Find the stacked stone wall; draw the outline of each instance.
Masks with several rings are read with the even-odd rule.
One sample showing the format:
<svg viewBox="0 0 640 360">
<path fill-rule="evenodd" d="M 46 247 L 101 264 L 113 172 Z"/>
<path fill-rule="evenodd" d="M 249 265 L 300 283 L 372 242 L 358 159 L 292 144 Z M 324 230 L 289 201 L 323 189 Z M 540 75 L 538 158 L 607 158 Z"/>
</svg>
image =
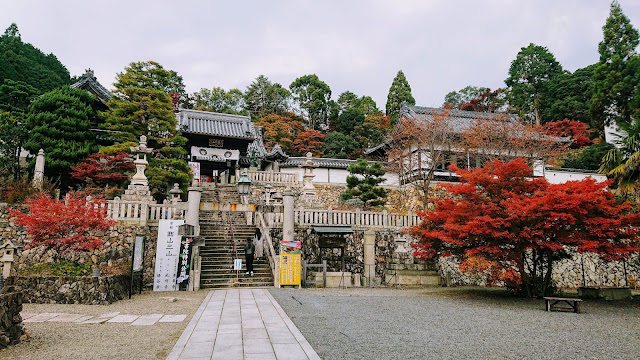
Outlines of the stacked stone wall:
<svg viewBox="0 0 640 360">
<path fill-rule="evenodd" d="M 93 250 L 84 252 L 71 252 L 59 253 L 53 250 L 40 247 L 19 251 L 16 261 L 12 269 L 12 275 L 18 275 L 19 269 L 43 263 L 53 262 L 57 259 L 67 260 L 100 268 L 106 274 L 127 274 L 130 270 L 130 263 L 133 246 L 137 234 L 146 236 L 145 244 L 144 273 L 144 283 L 152 283 L 153 279 L 157 238 L 157 226 L 151 226 L 146 229 L 141 227 L 137 224 L 130 224 L 121 221 L 107 231 L 99 231 L 94 234 L 103 241 L 103 245 Z M 12 240 L 23 246 L 28 244 L 29 240 L 23 227 L 15 224 L 15 220 L 10 216 L 6 207 L 0 207 L 0 244 L 7 240 Z"/>
<path fill-rule="evenodd" d="M 12 286 L 22 291 L 24 302 L 42 304 L 46 303 L 59 304 L 85 304 L 89 305 L 110 304 L 116 301 L 121 300 L 128 296 L 130 281 L 130 277 L 123 275 L 116 275 L 112 276 L 103 276 L 96 278 L 88 276 L 80 277 L 67 276 L 61 277 L 38 277 L 14 276 L 7 278 L 5 286 Z"/>
<path fill-rule="evenodd" d="M 8 346 L 19 342 L 25 333 L 22 323 L 22 319 L 20 313 L 22 311 L 23 295 L 21 292 L 16 292 L 11 288 L 5 287 L 6 293 L 0 293 L 0 351 Z"/>
</svg>

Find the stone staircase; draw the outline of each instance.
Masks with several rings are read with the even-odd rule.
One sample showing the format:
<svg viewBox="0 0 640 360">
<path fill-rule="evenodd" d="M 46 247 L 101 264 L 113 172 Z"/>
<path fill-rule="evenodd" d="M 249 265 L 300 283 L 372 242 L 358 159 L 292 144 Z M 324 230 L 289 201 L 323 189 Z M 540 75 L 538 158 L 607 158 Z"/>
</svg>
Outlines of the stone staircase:
<svg viewBox="0 0 640 360">
<path fill-rule="evenodd" d="M 247 238 L 253 238 L 256 226 L 248 225 L 244 213 L 240 212 L 200 211 L 200 234 L 204 239 L 205 246 L 200 247 L 201 265 L 200 288 L 256 287 L 273 286 L 273 275 L 267 259 L 260 261 L 254 261 L 254 276 L 245 275 L 246 269 L 244 247 Z M 240 199 L 235 185 L 221 185 L 215 186 L 204 186 L 201 201 L 205 202 L 240 203 Z M 234 258 L 242 259 L 243 265 L 242 270 L 237 274 L 233 267 Z M 233 229 L 233 241 L 230 229 Z M 235 257 L 234 254 L 234 241 L 235 243 Z M 229 224 L 230 220 L 233 225 Z"/>
</svg>

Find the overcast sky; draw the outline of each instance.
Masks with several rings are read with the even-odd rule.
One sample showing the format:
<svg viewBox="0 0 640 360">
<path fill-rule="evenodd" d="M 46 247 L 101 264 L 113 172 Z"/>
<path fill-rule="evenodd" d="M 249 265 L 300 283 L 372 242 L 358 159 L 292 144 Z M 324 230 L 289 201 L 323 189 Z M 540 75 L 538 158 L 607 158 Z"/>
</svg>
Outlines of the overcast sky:
<svg viewBox="0 0 640 360">
<path fill-rule="evenodd" d="M 372 97 L 383 111 L 389 87 L 398 70 L 405 72 L 418 106 L 440 106 L 446 93 L 471 85 L 495 88 L 504 86 L 510 64 L 520 49 L 532 42 L 547 47 L 566 70 L 573 71 L 598 61 L 597 45 L 602 39 L 602 29 L 609 12 L 610 0 L 506 0 L 342 1 L 338 0 L 296 1 L 198 1 L 130 0 L 126 1 L 0 0 L 0 25 L 5 29 L 13 22 L 17 23 L 24 42 L 29 42 L 46 53 L 54 53 L 73 75 L 81 75 L 87 67 L 93 69 L 100 82 L 111 90 L 117 72 L 121 72 L 129 62 L 153 60 L 182 75 L 189 93 L 204 87 L 238 88 L 243 91 L 260 73 L 286 87 L 298 76 L 314 73 L 331 87 L 333 100 L 345 90 Z M 619 0 L 624 12 L 636 28 L 640 28 L 640 0 Z"/>
</svg>

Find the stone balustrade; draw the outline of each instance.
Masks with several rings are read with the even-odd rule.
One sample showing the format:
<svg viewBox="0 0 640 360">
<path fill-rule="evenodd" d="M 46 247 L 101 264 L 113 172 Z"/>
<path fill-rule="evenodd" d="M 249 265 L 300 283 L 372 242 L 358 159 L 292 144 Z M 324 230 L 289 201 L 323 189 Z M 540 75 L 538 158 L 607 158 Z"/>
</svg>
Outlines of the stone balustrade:
<svg viewBox="0 0 640 360">
<path fill-rule="evenodd" d="M 297 174 L 291 173 L 278 172 L 268 171 L 248 171 L 247 174 L 253 183 L 258 184 L 286 185 L 293 186 L 297 186 L 299 182 Z"/>
<path fill-rule="evenodd" d="M 125 201 L 118 198 L 107 202 L 107 216 L 117 221 L 128 222 L 137 222 L 141 225 L 157 225 L 159 220 L 168 219 L 184 219 L 187 203 L 152 204 L 145 200 L 139 201 Z"/>
<path fill-rule="evenodd" d="M 294 223 L 298 226 L 350 226 L 355 228 L 368 229 L 378 229 L 405 228 L 419 224 L 420 220 L 419 216 L 411 212 L 407 214 L 388 213 L 387 211 L 378 212 L 342 210 L 306 209 L 299 209 L 294 211 Z M 283 213 L 267 213 L 264 218 L 270 227 L 277 227 L 282 226 L 283 217 Z"/>
</svg>

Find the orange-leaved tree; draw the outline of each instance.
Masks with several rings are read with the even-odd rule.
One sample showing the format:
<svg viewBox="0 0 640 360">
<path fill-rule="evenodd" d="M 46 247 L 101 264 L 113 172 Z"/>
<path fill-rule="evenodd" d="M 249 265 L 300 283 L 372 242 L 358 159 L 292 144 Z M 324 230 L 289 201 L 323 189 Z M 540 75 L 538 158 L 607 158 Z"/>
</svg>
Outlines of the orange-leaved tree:
<svg viewBox="0 0 640 360">
<path fill-rule="evenodd" d="M 95 235 L 95 231 L 107 231 L 115 222 L 106 217 L 106 201 L 101 198 L 86 198 L 78 193 L 69 193 L 61 200 L 55 199 L 45 194 L 41 194 L 35 198 L 26 200 L 25 203 L 28 209 L 28 214 L 15 210 L 10 210 L 11 215 L 17 219 L 16 223 L 24 227 L 30 241 L 24 248 L 43 247 L 56 250 L 59 254 L 70 251 L 89 251 L 101 246 L 103 242 Z"/>
<path fill-rule="evenodd" d="M 571 145 L 572 148 L 581 148 L 592 144 L 593 142 L 588 136 L 591 131 L 585 123 L 579 121 L 566 119 L 553 122 L 546 123 L 542 129 L 546 134 L 556 136 L 567 137 L 571 137 L 572 142 Z"/>
<path fill-rule="evenodd" d="M 496 261 L 502 268 L 516 273 L 510 284 L 518 293 L 530 296 L 542 296 L 552 293 L 551 278 L 554 261 L 569 256 L 571 251 L 597 253 L 605 260 L 619 260 L 624 259 L 639 251 L 638 228 L 640 224 L 640 214 L 634 213 L 628 202 L 619 202 L 607 188 L 609 182 L 597 183 L 591 178 L 559 184 L 551 184 L 543 178 L 531 178 L 531 170 L 523 159 L 516 159 L 508 163 L 496 161 L 470 171 L 450 167 L 460 175 L 461 184 L 444 185 L 453 196 L 446 199 L 435 199 L 435 211 L 421 213 L 422 222 L 408 231 L 420 241 L 416 247 L 415 255 L 422 258 L 437 256 L 454 256 L 460 259 L 478 254 L 490 261 Z"/>
<path fill-rule="evenodd" d="M 270 149 L 275 145 L 279 144 L 285 152 L 291 154 L 293 148 L 293 144 L 298 134 L 305 130 L 300 117 L 295 114 L 286 112 L 281 115 L 271 114 L 261 118 L 256 124 L 264 129 L 263 137 L 266 147 Z"/>
<path fill-rule="evenodd" d="M 311 152 L 315 157 L 320 157 L 323 155 L 322 146 L 324 143 L 324 134 L 316 130 L 306 130 L 306 131 L 299 133 L 295 140 L 293 144 L 294 154 L 298 155 L 305 156 L 307 152 Z"/>
</svg>

